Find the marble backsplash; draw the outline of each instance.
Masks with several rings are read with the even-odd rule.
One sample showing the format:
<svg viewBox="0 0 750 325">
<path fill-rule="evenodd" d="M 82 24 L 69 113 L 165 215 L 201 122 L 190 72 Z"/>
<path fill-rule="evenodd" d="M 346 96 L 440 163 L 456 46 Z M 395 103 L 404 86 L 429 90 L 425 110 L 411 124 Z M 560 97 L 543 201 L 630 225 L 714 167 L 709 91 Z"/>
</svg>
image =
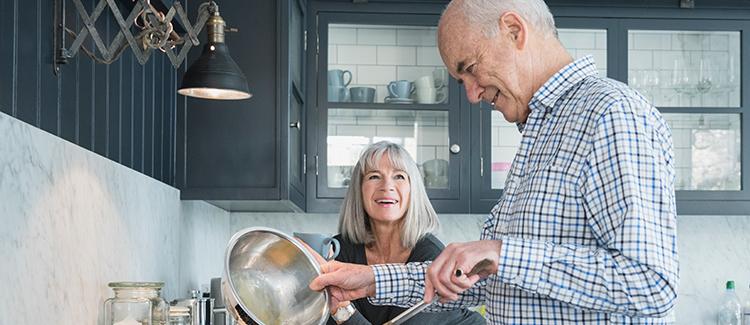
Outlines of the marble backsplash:
<svg viewBox="0 0 750 325">
<path fill-rule="evenodd" d="M 103 317 L 103 301 L 113 294 L 107 283 L 115 281 L 162 281 L 166 283 L 163 294 L 166 298 L 178 296 L 181 203 L 178 190 L 4 114 L 0 112 L 0 262 L 0 282 L 5 287 L 7 297 L 0 305 L 0 324 L 62 324 L 66 325 L 101 324 Z"/>
</svg>

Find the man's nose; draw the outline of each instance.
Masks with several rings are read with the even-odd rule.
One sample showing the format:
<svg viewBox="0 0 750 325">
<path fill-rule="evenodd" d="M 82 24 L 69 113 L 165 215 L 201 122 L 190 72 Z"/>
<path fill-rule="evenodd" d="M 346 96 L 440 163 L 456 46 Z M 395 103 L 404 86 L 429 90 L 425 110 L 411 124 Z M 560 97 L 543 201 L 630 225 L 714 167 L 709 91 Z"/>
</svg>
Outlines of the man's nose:
<svg viewBox="0 0 750 325">
<path fill-rule="evenodd" d="M 473 78 L 467 78 L 463 80 L 463 81 L 467 96 L 467 99 L 473 104 L 480 102 L 482 98 L 481 98 L 484 88 L 480 86 Z"/>
</svg>

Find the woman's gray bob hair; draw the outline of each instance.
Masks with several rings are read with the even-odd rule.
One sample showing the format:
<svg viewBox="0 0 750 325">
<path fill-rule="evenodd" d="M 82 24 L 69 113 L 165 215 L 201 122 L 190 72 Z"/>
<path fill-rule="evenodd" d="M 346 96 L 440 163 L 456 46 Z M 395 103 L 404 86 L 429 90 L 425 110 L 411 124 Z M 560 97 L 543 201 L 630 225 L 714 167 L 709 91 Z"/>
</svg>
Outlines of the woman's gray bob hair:
<svg viewBox="0 0 750 325">
<path fill-rule="evenodd" d="M 365 174 L 371 170 L 376 169 L 381 158 L 387 158 L 389 163 L 393 168 L 405 171 L 409 178 L 411 190 L 410 198 L 401 229 L 401 239 L 404 247 L 413 248 L 419 240 L 426 234 L 437 230 L 439 223 L 437 215 L 432 206 L 427 195 L 421 174 L 416 164 L 407 151 L 399 145 L 391 142 L 382 141 L 373 144 L 364 150 L 352 171 L 350 184 L 340 210 L 339 227 L 339 232 L 354 243 L 367 245 L 374 241 L 370 220 L 364 208 L 362 193 L 362 181 Z"/>
</svg>

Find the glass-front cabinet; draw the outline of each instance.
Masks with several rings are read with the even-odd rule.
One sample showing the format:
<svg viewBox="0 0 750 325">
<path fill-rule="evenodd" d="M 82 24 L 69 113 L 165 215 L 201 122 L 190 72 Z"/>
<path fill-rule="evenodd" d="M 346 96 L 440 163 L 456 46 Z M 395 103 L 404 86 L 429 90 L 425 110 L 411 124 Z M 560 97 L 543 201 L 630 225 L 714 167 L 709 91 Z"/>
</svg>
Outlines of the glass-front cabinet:
<svg viewBox="0 0 750 325">
<path fill-rule="evenodd" d="M 352 168 L 363 148 L 376 141 L 389 140 L 403 145 L 416 160 L 433 204 L 442 213 L 487 213 L 501 195 L 522 136 L 515 124 L 505 121 L 501 113 L 491 110 L 486 103 L 470 104 L 461 86 L 447 74 L 436 45 L 437 22 L 444 4 L 422 5 L 396 4 L 334 4 L 317 1 L 316 20 L 307 27 L 317 35 L 307 43 L 317 49 L 309 54 L 308 83 L 308 103 L 314 103 L 309 116 L 314 126 L 308 133 L 308 157 L 314 157 L 314 173 L 309 172 L 313 163 L 308 161 L 307 186 L 308 210 L 314 212 L 336 212 L 350 182 Z M 690 19 L 683 18 L 681 9 L 649 12 L 650 18 L 641 18 L 644 8 L 606 11 L 582 8 L 555 7 L 555 1 L 547 1 L 555 17 L 559 40 L 574 58 L 593 56 L 599 74 L 628 84 L 655 105 L 666 119 L 672 130 L 678 214 L 714 213 L 741 213 L 743 207 L 750 208 L 750 193 L 744 185 L 750 181 L 742 151 L 750 139 L 742 125 L 750 125 L 747 100 L 750 88 L 741 86 L 749 71 L 745 63 L 750 51 L 750 21 L 743 18 L 726 19 L 704 11 L 693 11 Z M 366 14 L 365 6 L 375 11 Z"/>
<path fill-rule="evenodd" d="M 656 106 L 661 112 L 672 130 L 678 206 L 678 214 L 707 213 L 723 213 L 717 211 L 738 211 L 742 206 L 736 202 L 748 201 L 750 195 L 743 185 L 749 180 L 743 171 L 743 139 L 748 139 L 741 126 L 748 125 L 746 91 L 741 87 L 746 68 L 742 65 L 747 46 L 743 41 L 748 35 L 746 22 L 705 20 L 697 21 L 658 19 L 569 19 L 557 17 L 558 38 L 574 58 L 590 55 L 594 58 L 600 74 L 627 83 Z M 473 181 L 480 184 L 479 197 L 472 197 L 472 210 L 489 209 L 501 194 L 521 138 L 516 125 L 505 121 L 500 113 L 492 111 L 481 104 L 477 114 L 480 127 L 473 139 L 480 143 L 479 160 L 479 176 L 472 176 Z"/>
<path fill-rule="evenodd" d="M 312 210 L 329 211 L 331 207 L 337 207 L 351 181 L 351 172 L 364 148 L 373 143 L 384 140 L 400 144 L 409 152 L 416 162 L 433 205 L 442 212 L 468 211 L 468 200 L 460 196 L 461 183 L 467 188 L 468 179 L 461 180 L 461 161 L 469 159 L 470 151 L 463 152 L 460 131 L 461 115 L 458 84 L 449 78 L 438 51 L 436 41 L 438 15 L 424 15 L 414 16 L 375 14 L 319 14 L 317 30 L 318 53 L 317 88 L 317 128 L 314 142 L 316 165 L 314 196 L 308 201 Z"/>
</svg>

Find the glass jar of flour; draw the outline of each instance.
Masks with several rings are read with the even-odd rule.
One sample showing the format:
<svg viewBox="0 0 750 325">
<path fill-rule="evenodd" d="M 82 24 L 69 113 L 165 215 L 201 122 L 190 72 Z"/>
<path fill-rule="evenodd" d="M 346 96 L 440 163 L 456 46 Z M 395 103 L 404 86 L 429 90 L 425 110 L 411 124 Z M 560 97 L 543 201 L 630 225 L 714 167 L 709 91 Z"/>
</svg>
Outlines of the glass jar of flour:
<svg viewBox="0 0 750 325">
<path fill-rule="evenodd" d="M 107 299 L 104 304 L 105 320 L 104 325 L 167 325 L 169 306 L 165 300 L 161 298 L 160 293 L 164 283 L 162 282 L 113 282 L 108 285 L 114 292 L 114 297 Z"/>
</svg>

